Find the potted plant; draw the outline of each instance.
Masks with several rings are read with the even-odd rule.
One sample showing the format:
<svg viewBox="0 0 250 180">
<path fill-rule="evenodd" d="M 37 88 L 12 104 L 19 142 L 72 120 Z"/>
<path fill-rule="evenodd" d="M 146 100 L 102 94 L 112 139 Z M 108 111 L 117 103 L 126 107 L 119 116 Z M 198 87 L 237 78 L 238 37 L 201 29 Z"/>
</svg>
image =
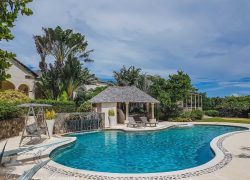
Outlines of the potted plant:
<svg viewBox="0 0 250 180">
<path fill-rule="evenodd" d="M 53 131 L 55 120 L 55 111 L 53 110 L 50 111 L 46 109 L 45 113 L 46 121 L 48 129 L 49 135 L 51 136 L 53 135 Z"/>
<path fill-rule="evenodd" d="M 111 127 L 116 125 L 116 122 L 115 113 L 113 109 L 110 109 L 108 112 L 109 119 L 109 123 Z"/>
</svg>

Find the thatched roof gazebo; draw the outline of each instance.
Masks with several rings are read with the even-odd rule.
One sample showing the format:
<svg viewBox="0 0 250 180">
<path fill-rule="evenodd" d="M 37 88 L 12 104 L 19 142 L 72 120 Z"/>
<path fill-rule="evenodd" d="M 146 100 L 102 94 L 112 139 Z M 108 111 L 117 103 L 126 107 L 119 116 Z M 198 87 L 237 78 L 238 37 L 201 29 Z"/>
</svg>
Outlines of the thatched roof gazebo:
<svg viewBox="0 0 250 180">
<path fill-rule="evenodd" d="M 105 127 L 109 126 L 108 123 L 108 111 L 112 108 L 115 112 L 116 120 L 117 118 L 117 114 L 116 116 L 117 108 L 117 103 L 125 103 L 126 105 L 126 114 L 125 119 L 127 122 L 129 115 L 129 103 L 146 103 L 147 105 L 151 104 L 151 108 L 152 110 L 151 115 L 153 120 L 154 118 L 154 104 L 159 103 L 159 101 L 144 92 L 137 88 L 133 86 L 125 86 L 121 87 L 113 86 L 114 87 L 109 87 L 88 101 L 95 104 L 97 104 L 97 111 L 105 113 Z"/>
</svg>

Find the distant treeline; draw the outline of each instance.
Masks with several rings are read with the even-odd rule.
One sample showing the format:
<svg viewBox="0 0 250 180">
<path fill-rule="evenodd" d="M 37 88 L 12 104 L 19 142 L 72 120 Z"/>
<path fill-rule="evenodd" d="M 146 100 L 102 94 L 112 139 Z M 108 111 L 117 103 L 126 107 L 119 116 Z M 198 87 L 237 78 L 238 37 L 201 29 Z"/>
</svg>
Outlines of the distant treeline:
<svg viewBox="0 0 250 180">
<path fill-rule="evenodd" d="M 250 113 L 250 95 L 246 96 L 241 96 L 237 97 L 233 96 L 221 97 L 215 97 L 211 98 L 205 97 L 203 103 L 203 109 L 207 111 L 210 110 L 214 110 L 218 111 L 218 116 L 227 117 L 248 117 L 248 113 Z"/>
</svg>

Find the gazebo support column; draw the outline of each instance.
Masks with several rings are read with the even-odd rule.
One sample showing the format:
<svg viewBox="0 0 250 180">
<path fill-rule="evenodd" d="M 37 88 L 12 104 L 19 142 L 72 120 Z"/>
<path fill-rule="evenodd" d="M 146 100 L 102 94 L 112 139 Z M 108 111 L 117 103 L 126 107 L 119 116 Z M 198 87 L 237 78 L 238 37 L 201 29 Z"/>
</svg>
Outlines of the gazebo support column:
<svg viewBox="0 0 250 180">
<path fill-rule="evenodd" d="M 125 121 L 128 122 L 129 112 L 129 102 L 125 102 L 126 110 L 126 114 Z"/>
<path fill-rule="evenodd" d="M 148 114 L 149 112 L 149 103 L 146 103 L 146 110 Z"/>
<path fill-rule="evenodd" d="M 154 114 L 154 103 L 151 103 L 151 117 L 150 122 L 155 122 L 156 120 Z"/>
</svg>

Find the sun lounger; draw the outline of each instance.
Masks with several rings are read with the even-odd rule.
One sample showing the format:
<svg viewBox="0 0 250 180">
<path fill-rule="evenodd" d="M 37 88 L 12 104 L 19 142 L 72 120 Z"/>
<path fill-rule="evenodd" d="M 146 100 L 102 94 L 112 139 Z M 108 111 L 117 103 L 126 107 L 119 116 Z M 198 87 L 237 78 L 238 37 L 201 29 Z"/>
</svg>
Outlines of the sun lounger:
<svg viewBox="0 0 250 180">
<path fill-rule="evenodd" d="M 144 125 L 145 127 L 149 125 L 151 127 L 156 127 L 158 123 L 159 122 L 154 121 L 156 122 L 149 122 L 147 119 L 147 117 L 140 117 L 140 119 Z"/>
<path fill-rule="evenodd" d="M 128 117 L 128 120 L 127 127 L 139 127 L 140 125 L 141 124 L 136 123 L 133 117 Z"/>
</svg>

